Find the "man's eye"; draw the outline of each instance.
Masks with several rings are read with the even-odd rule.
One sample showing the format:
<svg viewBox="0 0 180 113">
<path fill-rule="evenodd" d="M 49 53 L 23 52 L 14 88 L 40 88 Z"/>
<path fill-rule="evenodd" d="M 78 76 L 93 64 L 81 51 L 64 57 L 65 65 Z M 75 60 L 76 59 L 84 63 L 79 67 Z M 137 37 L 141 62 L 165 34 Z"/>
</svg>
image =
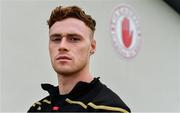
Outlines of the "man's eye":
<svg viewBox="0 0 180 113">
<path fill-rule="evenodd" d="M 71 38 L 72 41 L 77 41 L 81 39 L 78 38 Z"/>
<path fill-rule="evenodd" d="M 60 41 L 61 39 L 60 38 L 56 38 L 56 39 L 53 40 L 55 41 Z"/>
<path fill-rule="evenodd" d="M 51 41 L 61 41 L 61 38 L 57 37 L 53 37 L 52 36 Z"/>
<path fill-rule="evenodd" d="M 70 36 L 69 35 L 68 40 L 72 42 L 76 42 L 80 41 L 80 38 L 76 36 Z"/>
</svg>

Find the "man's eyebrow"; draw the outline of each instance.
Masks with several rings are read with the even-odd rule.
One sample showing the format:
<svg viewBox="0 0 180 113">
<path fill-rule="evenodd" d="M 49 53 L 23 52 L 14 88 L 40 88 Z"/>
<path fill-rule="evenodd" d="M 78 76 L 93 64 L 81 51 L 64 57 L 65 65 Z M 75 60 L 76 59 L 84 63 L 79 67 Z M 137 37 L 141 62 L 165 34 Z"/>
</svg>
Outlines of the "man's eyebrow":
<svg viewBox="0 0 180 113">
<path fill-rule="evenodd" d="M 80 34 L 74 33 L 68 33 L 65 35 L 70 36 L 77 36 L 82 37 Z"/>
<path fill-rule="evenodd" d="M 55 36 L 77 36 L 82 37 L 82 35 L 75 33 L 65 33 L 67 34 L 53 33 L 55 34 L 51 34 L 50 37 Z"/>
<path fill-rule="evenodd" d="M 56 36 L 54 37 L 62 36 L 62 35 L 58 33 L 53 33 L 55 34 L 51 34 L 50 37 Z"/>
</svg>

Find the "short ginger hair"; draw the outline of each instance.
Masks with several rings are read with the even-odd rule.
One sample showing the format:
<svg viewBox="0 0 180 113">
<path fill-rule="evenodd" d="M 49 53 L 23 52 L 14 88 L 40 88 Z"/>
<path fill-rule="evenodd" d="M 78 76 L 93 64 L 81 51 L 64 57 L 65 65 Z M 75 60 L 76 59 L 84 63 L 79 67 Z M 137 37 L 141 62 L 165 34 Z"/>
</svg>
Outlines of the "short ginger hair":
<svg viewBox="0 0 180 113">
<path fill-rule="evenodd" d="M 93 32 L 95 31 L 96 21 L 89 15 L 84 12 L 80 7 L 76 6 L 70 6 L 66 7 L 58 6 L 60 7 L 56 7 L 51 13 L 51 15 L 48 21 L 47 22 L 50 29 L 51 27 L 55 22 L 65 20 L 63 19 L 70 18 L 75 18 L 80 20 L 84 22 L 86 26 L 90 28 L 92 31 Z"/>
</svg>

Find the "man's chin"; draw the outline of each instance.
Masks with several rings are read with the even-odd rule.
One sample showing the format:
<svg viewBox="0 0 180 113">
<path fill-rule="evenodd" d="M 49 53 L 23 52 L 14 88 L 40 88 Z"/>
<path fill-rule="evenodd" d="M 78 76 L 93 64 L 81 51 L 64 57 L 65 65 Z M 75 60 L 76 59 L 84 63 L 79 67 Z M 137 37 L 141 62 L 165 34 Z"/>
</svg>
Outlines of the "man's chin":
<svg viewBox="0 0 180 113">
<path fill-rule="evenodd" d="M 58 75 L 65 76 L 70 76 L 74 74 L 74 72 L 72 71 L 67 70 L 69 71 L 62 70 L 64 71 L 56 70 L 55 70 Z"/>
<path fill-rule="evenodd" d="M 68 76 L 72 74 L 73 72 L 73 70 L 71 70 L 67 67 L 61 66 L 62 67 L 59 66 L 57 67 L 53 67 L 55 72 L 59 75 Z"/>
</svg>

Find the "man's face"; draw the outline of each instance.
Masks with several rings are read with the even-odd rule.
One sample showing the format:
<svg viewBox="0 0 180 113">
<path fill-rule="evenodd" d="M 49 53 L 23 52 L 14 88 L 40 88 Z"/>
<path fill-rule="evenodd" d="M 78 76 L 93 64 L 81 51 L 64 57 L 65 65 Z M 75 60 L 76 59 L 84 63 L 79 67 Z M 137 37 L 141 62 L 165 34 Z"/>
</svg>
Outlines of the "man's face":
<svg viewBox="0 0 180 113">
<path fill-rule="evenodd" d="M 94 39 L 92 39 L 92 32 L 90 28 L 85 25 L 83 21 L 73 18 L 68 18 L 57 22 L 52 25 L 49 31 L 49 49 L 51 60 L 52 65 L 54 69 L 58 74 L 63 75 L 68 75 L 75 74 L 82 71 L 83 70 L 87 70 L 89 67 L 89 59 L 92 51 L 93 52 L 94 52 L 96 47 L 96 43 Z"/>
</svg>

